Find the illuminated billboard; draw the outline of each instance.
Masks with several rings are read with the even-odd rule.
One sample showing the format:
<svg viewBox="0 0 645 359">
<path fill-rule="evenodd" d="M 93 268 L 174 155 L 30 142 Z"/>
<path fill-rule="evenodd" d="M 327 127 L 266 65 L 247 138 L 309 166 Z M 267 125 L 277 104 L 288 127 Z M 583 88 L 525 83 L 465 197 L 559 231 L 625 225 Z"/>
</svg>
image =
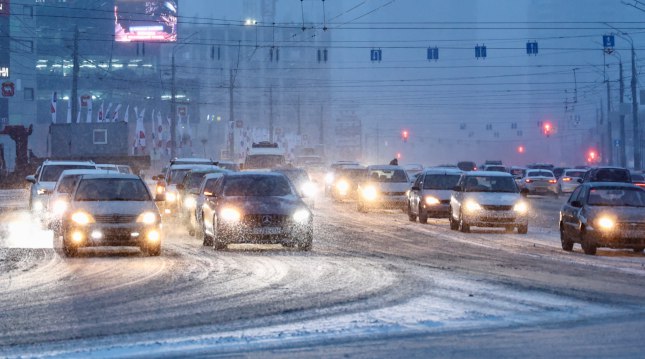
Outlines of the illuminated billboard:
<svg viewBox="0 0 645 359">
<path fill-rule="evenodd" d="M 0 0 L 0 15 L 9 15 L 9 0 Z"/>
<path fill-rule="evenodd" d="M 114 12 L 115 16 L 115 41 L 120 42 L 147 41 L 174 42 L 177 38 L 177 0 L 116 0 Z"/>
</svg>

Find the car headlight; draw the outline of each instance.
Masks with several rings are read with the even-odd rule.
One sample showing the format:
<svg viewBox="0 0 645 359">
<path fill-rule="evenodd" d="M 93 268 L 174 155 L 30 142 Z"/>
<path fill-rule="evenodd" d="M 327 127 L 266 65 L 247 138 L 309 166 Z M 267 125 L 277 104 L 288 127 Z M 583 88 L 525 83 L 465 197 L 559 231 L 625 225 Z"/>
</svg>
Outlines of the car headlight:
<svg viewBox="0 0 645 359">
<path fill-rule="evenodd" d="M 237 222 L 240 220 L 241 216 L 240 212 L 237 210 L 233 208 L 225 208 L 220 211 L 220 216 L 224 221 L 231 222 Z"/>
<path fill-rule="evenodd" d="M 309 181 L 307 181 L 302 185 L 301 190 L 302 192 L 305 197 L 314 197 L 316 194 L 316 187 L 314 183 Z"/>
<path fill-rule="evenodd" d="M 514 210 L 515 211 L 521 214 L 525 214 L 527 213 L 529 208 L 528 207 L 527 203 L 523 202 L 519 202 L 515 204 L 513 208 Z"/>
<path fill-rule="evenodd" d="M 336 187 L 340 192 L 347 192 L 349 189 L 349 184 L 348 182 L 344 180 L 341 180 L 337 182 Z"/>
<path fill-rule="evenodd" d="M 143 223 L 148 225 L 156 223 L 158 219 L 156 214 L 153 212 L 145 212 L 138 216 L 137 221 L 139 223 Z"/>
<path fill-rule="evenodd" d="M 600 217 L 600 218 L 596 220 L 596 225 L 602 230 L 612 230 L 615 226 L 615 221 L 612 219 L 608 217 Z"/>
<path fill-rule="evenodd" d="M 157 185 L 156 188 L 156 193 L 159 194 L 164 194 L 165 192 L 165 186 L 159 185 Z"/>
<path fill-rule="evenodd" d="M 191 197 L 187 197 L 184 201 L 184 207 L 188 209 L 192 209 L 196 207 L 196 202 L 195 198 Z"/>
<path fill-rule="evenodd" d="M 81 211 L 77 212 L 75 212 L 71 217 L 72 221 L 80 225 L 86 225 L 90 223 L 94 223 L 95 221 L 93 217 L 89 214 Z"/>
<path fill-rule="evenodd" d="M 378 193 L 375 187 L 373 186 L 366 186 L 362 191 L 363 198 L 369 201 L 373 201 L 374 200 L 378 197 Z"/>
<path fill-rule="evenodd" d="M 69 205 L 68 201 L 61 199 L 57 199 L 54 203 L 52 208 L 55 215 L 59 216 L 63 214 L 67 209 Z"/>
<path fill-rule="evenodd" d="M 304 209 L 299 209 L 293 214 L 293 218 L 295 222 L 303 224 L 307 222 L 310 216 L 310 212 Z"/>
<path fill-rule="evenodd" d="M 166 201 L 171 202 L 175 202 L 177 199 L 177 194 L 174 192 L 167 192 L 166 195 Z"/>
<path fill-rule="evenodd" d="M 325 182 L 328 184 L 332 184 L 334 179 L 334 174 L 332 173 L 327 173 L 325 176 Z"/>
<path fill-rule="evenodd" d="M 469 201 L 465 203 L 465 207 L 466 211 L 471 212 L 475 212 L 481 210 L 482 208 L 479 204 L 473 201 Z"/>
<path fill-rule="evenodd" d="M 426 205 L 436 205 L 440 204 L 440 200 L 434 197 L 430 196 L 429 196 L 425 198 L 425 201 Z"/>
</svg>

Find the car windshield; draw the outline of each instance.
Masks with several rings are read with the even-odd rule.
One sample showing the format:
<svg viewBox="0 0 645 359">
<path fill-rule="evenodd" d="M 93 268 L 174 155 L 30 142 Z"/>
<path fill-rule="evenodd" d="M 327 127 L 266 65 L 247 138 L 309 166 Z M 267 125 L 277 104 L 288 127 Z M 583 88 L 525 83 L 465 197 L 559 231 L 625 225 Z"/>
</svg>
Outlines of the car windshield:
<svg viewBox="0 0 645 359">
<path fill-rule="evenodd" d="M 339 178 L 344 178 L 352 180 L 356 180 L 361 179 L 366 175 L 367 171 L 366 169 L 341 169 L 343 170 L 339 170 L 338 175 Z"/>
<path fill-rule="evenodd" d="M 286 196 L 294 194 L 288 180 L 285 176 L 255 175 L 251 175 L 247 176 L 235 176 L 227 178 L 224 184 L 223 192 L 224 196 L 243 197 L 256 197 L 279 196 Z"/>
<path fill-rule="evenodd" d="M 144 183 L 139 179 L 105 178 L 97 179 L 82 179 L 78 186 L 74 198 L 75 201 L 149 201 L 151 198 Z"/>
<path fill-rule="evenodd" d="M 520 176 L 524 174 L 525 170 L 523 169 L 512 169 L 509 171 L 512 175 L 516 176 Z"/>
<path fill-rule="evenodd" d="M 527 173 L 527 177 L 548 177 L 553 178 L 554 176 L 554 174 L 552 172 L 548 171 L 528 171 Z"/>
<path fill-rule="evenodd" d="M 309 181 L 309 177 L 306 171 L 298 169 L 295 169 L 291 170 L 276 170 L 275 172 L 284 174 L 293 184 L 300 184 Z"/>
<path fill-rule="evenodd" d="M 506 172 L 506 168 L 503 166 L 487 166 L 486 169 L 486 171 L 491 171 Z"/>
<path fill-rule="evenodd" d="M 274 168 L 286 165 L 285 164 L 285 156 L 281 155 L 258 154 L 256 155 L 247 155 L 244 165 L 244 169 L 259 169 Z"/>
<path fill-rule="evenodd" d="M 388 182 L 395 183 L 408 182 L 408 176 L 404 170 L 397 170 L 376 169 L 369 171 L 369 177 L 371 181 L 378 182 Z"/>
<path fill-rule="evenodd" d="M 64 170 L 75 169 L 96 169 L 96 165 L 67 164 L 69 165 L 48 165 L 44 166 L 40 177 L 40 181 L 45 182 L 55 182 L 59 179 L 60 175 Z"/>
<path fill-rule="evenodd" d="M 513 178 L 505 176 L 468 176 L 465 181 L 465 192 L 503 192 L 514 193 L 518 192 L 518 189 Z"/>
<path fill-rule="evenodd" d="M 78 178 L 82 175 L 67 175 L 59 179 L 59 183 L 60 182 L 58 186 L 57 191 L 61 193 L 71 193 L 75 186 L 76 186 Z"/>
<path fill-rule="evenodd" d="M 205 176 L 212 173 L 218 173 L 222 171 L 213 170 L 215 171 L 203 172 L 190 172 L 190 177 L 188 178 L 188 182 L 186 186 L 186 190 L 191 190 L 198 189 L 200 186 Z"/>
<path fill-rule="evenodd" d="M 461 175 L 432 174 L 434 175 L 427 174 L 424 179 L 423 189 L 448 190 L 453 189 L 457 184 Z"/>
<path fill-rule="evenodd" d="M 582 178 L 586 171 L 566 171 L 565 174 L 565 176 L 571 177 L 575 177 Z"/>
<path fill-rule="evenodd" d="M 168 184 L 177 184 L 182 182 L 187 174 L 191 169 L 171 169 L 168 181 Z"/>
<path fill-rule="evenodd" d="M 594 188 L 590 189 L 588 199 L 588 204 L 594 206 L 618 206 L 641 207 L 645 207 L 645 191 L 637 188 Z"/>
</svg>

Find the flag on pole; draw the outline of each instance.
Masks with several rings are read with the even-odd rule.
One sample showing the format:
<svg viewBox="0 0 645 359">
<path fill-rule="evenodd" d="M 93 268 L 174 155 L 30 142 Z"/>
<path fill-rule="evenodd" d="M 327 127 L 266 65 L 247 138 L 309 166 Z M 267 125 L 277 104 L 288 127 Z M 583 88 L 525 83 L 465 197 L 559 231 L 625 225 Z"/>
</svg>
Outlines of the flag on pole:
<svg viewBox="0 0 645 359">
<path fill-rule="evenodd" d="M 68 100 L 67 106 L 67 110 L 66 123 L 71 123 L 71 103 L 72 99 L 70 97 Z"/>
<path fill-rule="evenodd" d="M 93 112 L 92 114 L 93 106 L 93 101 L 91 96 L 90 95 L 88 100 L 87 98 L 87 108 L 86 121 L 87 123 L 91 123 L 92 122 L 92 118 Z"/>
<path fill-rule="evenodd" d="M 113 122 L 117 122 L 119 118 L 119 112 L 121 108 L 121 104 L 117 104 L 117 105 L 114 111 L 113 110 L 112 119 Z"/>
<path fill-rule="evenodd" d="M 104 102 L 103 100 L 99 109 L 97 117 L 97 123 L 99 123 L 103 122 L 104 114 Z"/>
<path fill-rule="evenodd" d="M 138 113 L 138 107 L 135 107 L 135 113 L 137 118 L 136 122 L 135 135 L 135 147 L 142 153 L 145 151 L 146 143 L 144 124 L 143 122 L 145 113 L 145 109 Z"/>
<path fill-rule="evenodd" d="M 80 123 L 81 119 L 82 100 L 82 96 L 78 96 L 78 110 L 77 114 L 76 123 Z"/>
<path fill-rule="evenodd" d="M 128 123 L 129 119 L 129 104 L 126 108 L 124 116 L 124 122 L 127 123 Z"/>
<path fill-rule="evenodd" d="M 52 123 L 56 124 L 57 110 L 57 93 L 55 90 L 52 95 L 50 110 L 52 118 Z"/>
<path fill-rule="evenodd" d="M 110 122 L 111 116 L 111 112 L 110 112 L 112 107 L 112 103 L 109 103 L 106 110 L 104 114 L 104 122 Z"/>
<path fill-rule="evenodd" d="M 163 149 L 163 137 L 164 139 L 163 132 L 163 122 L 161 114 L 161 111 L 157 111 L 157 147 L 161 149 L 162 147 Z"/>
</svg>

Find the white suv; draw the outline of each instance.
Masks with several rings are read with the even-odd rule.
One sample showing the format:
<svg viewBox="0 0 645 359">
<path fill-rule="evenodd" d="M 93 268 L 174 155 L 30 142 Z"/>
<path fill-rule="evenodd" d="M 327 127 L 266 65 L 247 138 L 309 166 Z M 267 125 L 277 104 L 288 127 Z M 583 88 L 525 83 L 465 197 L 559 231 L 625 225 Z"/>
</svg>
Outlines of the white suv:
<svg viewBox="0 0 645 359">
<path fill-rule="evenodd" d="M 86 161 L 54 161 L 46 160 L 37 170 L 34 175 L 30 175 L 25 178 L 31 184 L 29 202 L 29 209 L 33 212 L 43 214 L 47 209 L 47 205 L 49 197 L 53 190 L 61 174 L 64 170 L 77 169 L 97 169 L 96 165 L 92 162 Z"/>
</svg>

